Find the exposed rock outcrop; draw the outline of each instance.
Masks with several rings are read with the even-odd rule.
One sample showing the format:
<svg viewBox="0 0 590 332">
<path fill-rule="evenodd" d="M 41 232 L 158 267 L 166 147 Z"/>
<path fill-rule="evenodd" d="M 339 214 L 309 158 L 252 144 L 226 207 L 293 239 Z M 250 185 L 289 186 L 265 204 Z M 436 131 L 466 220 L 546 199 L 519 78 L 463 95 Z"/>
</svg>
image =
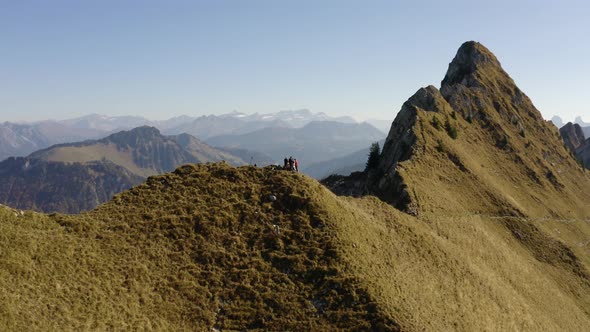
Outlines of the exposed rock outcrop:
<svg viewBox="0 0 590 332">
<path fill-rule="evenodd" d="M 577 123 L 573 123 L 569 122 L 560 129 L 560 134 L 567 148 L 571 151 L 584 167 L 590 169 L 590 138 L 586 139 L 581 126 Z"/>
<path fill-rule="evenodd" d="M 569 123 L 560 128 L 560 134 L 567 148 L 574 152 L 581 146 L 584 144 L 585 140 L 584 134 L 580 125 L 569 122 Z"/>
</svg>

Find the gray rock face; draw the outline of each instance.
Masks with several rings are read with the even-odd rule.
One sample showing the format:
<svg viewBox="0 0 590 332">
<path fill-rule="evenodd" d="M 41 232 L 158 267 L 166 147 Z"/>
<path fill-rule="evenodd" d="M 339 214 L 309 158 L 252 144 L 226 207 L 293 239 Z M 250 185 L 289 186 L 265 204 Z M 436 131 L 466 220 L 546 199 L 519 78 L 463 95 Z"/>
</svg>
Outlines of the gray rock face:
<svg viewBox="0 0 590 332">
<path fill-rule="evenodd" d="M 574 153 L 577 149 L 584 144 L 585 138 L 584 134 L 580 125 L 576 123 L 576 124 L 570 122 L 565 125 L 559 129 L 559 131 L 566 146 Z"/>
<path fill-rule="evenodd" d="M 580 161 L 585 168 L 590 169 L 590 138 L 586 139 L 582 127 L 577 123 L 573 123 L 569 122 L 559 130 L 561 136 L 567 148 L 574 153 L 575 157 Z"/>
<path fill-rule="evenodd" d="M 590 169 L 590 138 L 585 141 L 583 145 L 582 145 L 577 149 L 575 153 L 576 157 L 580 160 L 582 164 L 585 168 Z"/>
<path fill-rule="evenodd" d="M 442 82 L 441 87 L 448 87 L 456 84 L 460 84 L 467 87 L 474 87 L 479 85 L 479 82 L 473 74 L 487 67 L 501 68 L 500 63 L 494 55 L 481 44 L 473 41 L 463 43 L 459 49 L 455 57 L 450 64 L 446 74 Z M 443 91 L 444 96 L 448 94 Z"/>
</svg>

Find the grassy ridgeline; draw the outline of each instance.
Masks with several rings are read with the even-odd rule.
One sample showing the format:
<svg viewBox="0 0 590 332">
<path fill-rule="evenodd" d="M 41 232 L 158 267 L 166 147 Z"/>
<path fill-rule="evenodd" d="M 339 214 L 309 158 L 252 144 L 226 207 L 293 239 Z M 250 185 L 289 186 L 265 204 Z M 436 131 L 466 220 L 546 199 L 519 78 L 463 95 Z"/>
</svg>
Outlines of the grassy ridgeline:
<svg viewBox="0 0 590 332">
<path fill-rule="evenodd" d="M 317 205 L 318 197 L 331 194 L 318 183 L 299 174 L 246 167 L 240 169 L 219 165 L 185 166 L 170 174 L 150 178 L 146 183 L 120 195 L 94 211 L 76 216 L 32 214 L 14 216 L 13 210 L 3 209 L 1 226 L 3 256 L 0 260 L 1 281 L 0 288 L 2 329 L 21 330 L 32 326 L 37 330 L 71 328 L 110 329 L 141 328 L 159 330 L 257 329 L 276 330 L 354 328 L 396 330 L 395 322 L 380 310 L 353 276 L 342 271 L 343 267 L 337 248 L 337 236 L 330 224 L 335 220 L 324 215 Z M 278 198 L 271 202 L 270 194 Z"/>
<path fill-rule="evenodd" d="M 0 330 L 185 330 L 210 331 L 212 327 L 224 330 L 386 330 L 511 330 L 581 330 L 590 324 L 590 295 L 587 248 L 577 245 L 590 234 L 590 230 L 584 221 L 519 220 L 471 215 L 422 214 L 419 218 L 409 216 L 372 197 L 360 199 L 337 197 L 312 179 L 301 174 L 248 167 L 234 168 L 224 164 L 186 165 L 169 174 L 149 178 L 146 183 L 121 194 L 93 211 L 75 216 L 39 214 L 0 208 Z"/>
</svg>

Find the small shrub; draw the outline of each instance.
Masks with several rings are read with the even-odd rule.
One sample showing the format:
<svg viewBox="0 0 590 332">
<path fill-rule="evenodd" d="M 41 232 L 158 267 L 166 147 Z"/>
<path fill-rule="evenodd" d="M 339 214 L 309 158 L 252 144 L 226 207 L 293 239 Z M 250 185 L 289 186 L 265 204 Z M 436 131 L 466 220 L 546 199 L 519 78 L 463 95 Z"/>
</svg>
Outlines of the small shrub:
<svg viewBox="0 0 590 332">
<path fill-rule="evenodd" d="M 455 126 L 452 125 L 448 119 L 446 119 L 445 124 L 445 128 L 447 132 L 447 133 L 452 139 L 456 139 L 458 136 L 457 130 Z"/>
<path fill-rule="evenodd" d="M 451 117 L 456 120 L 457 118 L 456 111 L 454 111 L 451 113 Z"/>
<path fill-rule="evenodd" d="M 436 150 L 441 153 L 444 153 L 446 150 L 441 140 L 439 139 L 438 138 L 437 143 Z"/>
<path fill-rule="evenodd" d="M 433 115 L 431 122 L 432 126 L 438 130 L 440 130 L 441 127 L 440 122 L 437 117 Z"/>
</svg>

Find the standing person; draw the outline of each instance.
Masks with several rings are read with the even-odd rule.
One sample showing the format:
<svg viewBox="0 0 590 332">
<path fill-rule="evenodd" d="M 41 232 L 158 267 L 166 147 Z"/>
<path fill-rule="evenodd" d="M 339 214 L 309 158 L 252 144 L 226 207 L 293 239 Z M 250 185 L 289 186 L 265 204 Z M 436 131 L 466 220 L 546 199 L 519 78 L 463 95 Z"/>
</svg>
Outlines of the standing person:
<svg viewBox="0 0 590 332">
<path fill-rule="evenodd" d="M 298 163 L 297 159 L 294 159 L 294 163 L 295 171 L 298 172 Z"/>
<path fill-rule="evenodd" d="M 294 169 L 294 161 L 292 156 L 290 156 L 288 161 L 289 165 L 289 170 L 293 171 Z"/>
<path fill-rule="evenodd" d="M 283 168 L 286 169 L 288 169 L 288 160 L 286 156 L 284 159 L 284 164 Z"/>
</svg>

